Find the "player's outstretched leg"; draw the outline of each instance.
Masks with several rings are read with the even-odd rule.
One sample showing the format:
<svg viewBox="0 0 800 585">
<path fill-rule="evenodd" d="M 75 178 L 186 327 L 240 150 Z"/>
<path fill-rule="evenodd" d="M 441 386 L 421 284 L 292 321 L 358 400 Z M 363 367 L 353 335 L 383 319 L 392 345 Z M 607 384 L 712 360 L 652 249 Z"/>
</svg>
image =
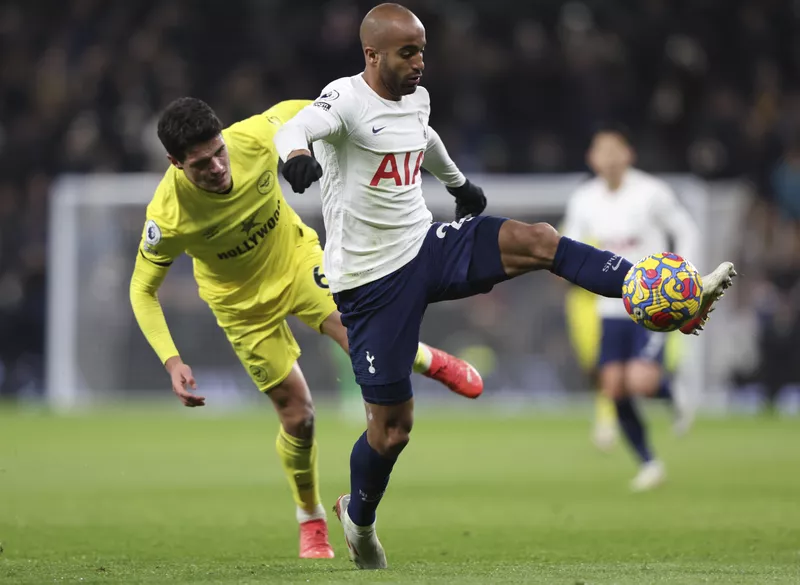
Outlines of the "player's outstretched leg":
<svg viewBox="0 0 800 585">
<path fill-rule="evenodd" d="M 441 383 L 454 393 L 472 399 L 479 397 L 483 390 L 483 381 L 477 370 L 470 364 L 442 350 L 423 343 L 419 343 L 413 366 L 414 372 L 435 380 Z M 323 323 L 321 327 L 322 332 L 336 341 L 349 354 L 349 347 L 346 329 L 341 321 L 341 314 L 337 309 Z"/>
<path fill-rule="evenodd" d="M 606 297 L 621 298 L 624 279 L 632 266 L 631 262 L 620 256 L 559 235 L 555 228 L 546 223 L 528 224 L 508 219 L 503 223 L 499 235 L 499 244 L 503 266 L 507 275 L 513 277 L 532 271 L 545 269 L 591 292 Z M 723 262 L 711 273 L 703 277 L 703 299 L 700 313 L 696 319 L 682 328 L 682 332 L 689 334 L 698 333 L 707 320 L 715 302 L 720 299 L 736 274 L 732 262 Z"/>
<path fill-rule="evenodd" d="M 281 424 L 276 443 L 276 449 L 290 486 L 296 506 L 296 515 L 300 529 L 299 558 L 334 558 L 334 552 L 329 542 L 325 510 L 321 502 L 319 491 L 319 480 L 317 466 L 317 448 L 314 436 L 314 410 L 309 389 L 296 362 L 285 380 L 267 392 L 279 416 Z"/>
<path fill-rule="evenodd" d="M 351 560 L 361 569 L 380 569 L 388 567 L 385 552 L 376 534 L 376 511 L 388 485 L 393 466 L 402 451 L 408 443 L 413 422 L 413 399 L 407 399 L 402 402 L 393 404 L 375 404 L 379 401 L 393 401 L 392 397 L 411 396 L 410 378 L 406 378 L 397 383 L 379 386 L 361 386 L 365 399 L 375 402 L 366 402 L 368 428 L 354 444 L 350 459 L 351 491 L 338 499 L 334 509 L 342 524 Z"/>
</svg>

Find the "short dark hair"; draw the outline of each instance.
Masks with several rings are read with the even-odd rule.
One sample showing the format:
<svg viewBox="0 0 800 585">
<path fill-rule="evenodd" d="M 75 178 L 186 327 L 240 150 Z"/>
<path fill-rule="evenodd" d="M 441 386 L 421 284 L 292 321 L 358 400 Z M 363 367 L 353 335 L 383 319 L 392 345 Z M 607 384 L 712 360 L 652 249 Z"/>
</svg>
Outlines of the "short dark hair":
<svg viewBox="0 0 800 585">
<path fill-rule="evenodd" d="M 202 100 L 191 97 L 181 97 L 170 103 L 165 109 L 159 118 L 157 133 L 160 141 L 168 153 L 176 159 L 182 162 L 188 150 L 197 144 L 213 139 L 222 131 L 222 124 L 211 107 Z"/>
<path fill-rule="evenodd" d="M 630 129 L 624 124 L 618 121 L 610 120 L 603 121 L 595 125 L 592 136 L 596 136 L 599 134 L 614 134 L 621 138 L 628 146 L 632 148 L 634 147 L 634 143 Z"/>
</svg>

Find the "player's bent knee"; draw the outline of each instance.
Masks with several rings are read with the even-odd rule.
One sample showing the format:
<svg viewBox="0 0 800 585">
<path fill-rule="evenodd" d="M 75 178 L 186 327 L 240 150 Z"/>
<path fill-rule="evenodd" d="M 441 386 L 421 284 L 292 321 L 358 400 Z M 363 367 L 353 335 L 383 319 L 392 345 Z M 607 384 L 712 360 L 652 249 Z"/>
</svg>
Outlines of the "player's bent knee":
<svg viewBox="0 0 800 585">
<path fill-rule="evenodd" d="M 306 439 L 312 438 L 314 434 L 315 417 L 313 405 L 294 405 L 290 408 L 279 411 L 279 416 L 284 430 L 289 434 L 297 438 Z"/>
<path fill-rule="evenodd" d="M 397 458 L 402 451 L 403 451 L 410 441 L 410 433 L 411 429 L 410 425 L 406 426 L 398 425 L 384 429 L 383 435 L 379 445 L 373 447 L 376 451 L 385 457 L 390 458 Z"/>
<path fill-rule="evenodd" d="M 529 238 L 528 249 L 531 259 L 538 264 L 550 266 L 555 255 L 558 245 L 559 235 L 556 229 L 551 225 L 544 222 L 533 224 L 528 226 Z"/>
<path fill-rule="evenodd" d="M 410 441 L 410 435 L 413 425 L 413 402 L 409 401 L 394 405 L 377 405 L 367 404 L 368 424 L 368 441 L 375 451 L 388 458 L 396 458 Z"/>
<path fill-rule="evenodd" d="M 544 222 L 529 224 L 509 220 L 504 223 L 500 235 L 500 245 L 504 268 L 511 277 L 528 271 L 542 269 L 549 269 L 552 265 L 558 246 L 560 236 L 553 226 Z"/>
<path fill-rule="evenodd" d="M 661 367 L 655 363 L 643 363 L 629 366 L 626 376 L 625 386 L 632 395 L 641 396 L 653 396 L 657 394 L 660 388 L 663 375 Z"/>
<path fill-rule="evenodd" d="M 289 435 L 303 439 L 314 437 L 315 409 L 309 393 L 301 392 L 292 392 L 279 385 L 269 393 L 283 428 Z"/>
<path fill-rule="evenodd" d="M 647 379 L 634 380 L 629 380 L 626 385 L 630 394 L 638 396 L 653 396 L 659 392 L 660 381 L 655 381 Z"/>
</svg>

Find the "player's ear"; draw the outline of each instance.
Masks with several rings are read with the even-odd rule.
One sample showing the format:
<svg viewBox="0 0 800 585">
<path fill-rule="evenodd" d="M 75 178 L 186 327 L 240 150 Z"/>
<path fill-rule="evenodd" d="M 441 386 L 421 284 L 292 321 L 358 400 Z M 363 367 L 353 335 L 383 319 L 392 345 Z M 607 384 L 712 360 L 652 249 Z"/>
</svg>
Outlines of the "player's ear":
<svg viewBox="0 0 800 585">
<path fill-rule="evenodd" d="M 369 64 L 377 64 L 379 56 L 377 50 L 371 47 L 365 47 L 364 51 L 366 59 Z"/>
<path fill-rule="evenodd" d="M 183 167 L 182 163 L 173 156 L 167 153 L 167 157 L 171 164 L 178 168 L 179 169 L 183 169 Z"/>
</svg>

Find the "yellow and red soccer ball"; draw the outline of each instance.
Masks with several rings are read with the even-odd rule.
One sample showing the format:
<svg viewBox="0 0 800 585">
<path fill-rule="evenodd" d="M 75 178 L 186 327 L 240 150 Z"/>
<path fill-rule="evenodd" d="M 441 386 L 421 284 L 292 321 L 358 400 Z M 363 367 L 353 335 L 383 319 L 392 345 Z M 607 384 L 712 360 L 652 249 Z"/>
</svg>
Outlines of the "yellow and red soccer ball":
<svg viewBox="0 0 800 585">
<path fill-rule="evenodd" d="M 701 276 L 692 264 L 674 253 L 660 253 L 646 257 L 634 264 L 626 276 L 623 285 L 623 302 L 628 313 L 635 322 L 653 331 L 665 332 L 677 330 L 697 315 L 700 309 L 703 288 Z"/>
</svg>

